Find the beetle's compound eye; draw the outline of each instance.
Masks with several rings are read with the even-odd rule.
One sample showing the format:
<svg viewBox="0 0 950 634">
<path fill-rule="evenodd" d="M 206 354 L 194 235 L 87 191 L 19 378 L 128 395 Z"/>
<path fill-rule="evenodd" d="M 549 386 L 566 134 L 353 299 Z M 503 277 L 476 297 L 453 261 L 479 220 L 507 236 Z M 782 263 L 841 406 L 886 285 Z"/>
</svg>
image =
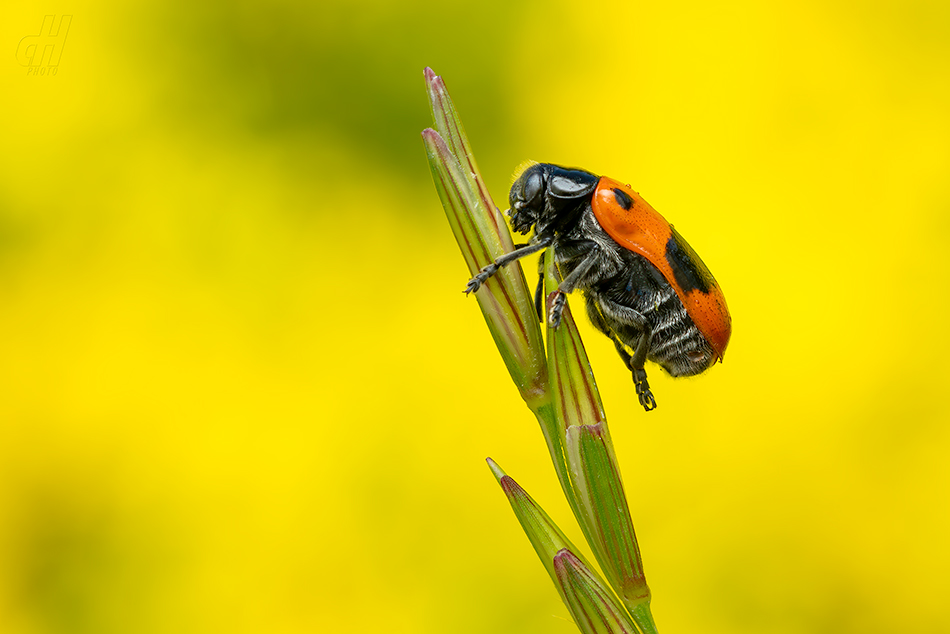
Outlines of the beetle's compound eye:
<svg viewBox="0 0 950 634">
<path fill-rule="evenodd" d="M 543 207 L 544 181 L 544 165 L 530 162 L 518 175 L 511 188 L 509 196 L 509 203 L 513 211 L 520 211 L 527 207 Z"/>
<path fill-rule="evenodd" d="M 541 203 L 541 198 L 544 188 L 544 182 L 540 170 L 531 169 L 526 175 L 523 191 L 523 198 L 526 204 L 531 205 L 537 205 Z"/>
</svg>

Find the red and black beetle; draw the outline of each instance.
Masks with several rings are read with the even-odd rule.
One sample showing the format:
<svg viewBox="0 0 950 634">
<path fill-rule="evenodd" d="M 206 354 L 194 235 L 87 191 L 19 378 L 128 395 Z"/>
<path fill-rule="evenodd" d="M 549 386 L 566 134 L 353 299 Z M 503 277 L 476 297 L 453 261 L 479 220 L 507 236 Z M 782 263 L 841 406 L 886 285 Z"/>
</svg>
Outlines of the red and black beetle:
<svg viewBox="0 0 950 634">
<path fill-rule="evenodd" d="M 567 293 L 579 288 L 584 294 L 590 319 L 613 342 L 633 376 L 640 403 L 648 412 L 657 406 L 648 384 L 644 364 L 648 360 L 656 363 L 674 377 L 697 375 L 722 359 L 731 334 L 731 319 L 720 287 L 704 263 L 678 232 L 631 187 L 608 177 L 599 177 L 587 171 L 548 164 L 533 164 L 522 173 L 511 188 L 508 212 L 513 228 L 523 235 L 535 230 L 529 243 L 489 264 L 470 280 L 465 292 L 475 292 L 497 269 L 532 253 L 551 247 L 563 279 L 557 290 L 549 316 L 550 327 L 558 327 Z M 541 282 L 535 298 L 540 310 Z"/>
</svg>

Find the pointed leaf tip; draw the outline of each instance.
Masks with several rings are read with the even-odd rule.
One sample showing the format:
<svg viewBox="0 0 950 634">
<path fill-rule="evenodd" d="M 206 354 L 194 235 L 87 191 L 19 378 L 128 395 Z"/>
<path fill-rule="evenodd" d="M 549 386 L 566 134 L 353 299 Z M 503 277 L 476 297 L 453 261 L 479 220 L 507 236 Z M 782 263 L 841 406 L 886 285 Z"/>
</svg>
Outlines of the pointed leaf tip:
<svg viewBox="0 0 950 634">
<path fill-rule="evenodd" d="M 493 461 L 489 456 L 486 461 L 493 474 L 500 483 L 501 479 L 507 475 L 498 464 Z"/>
</svg>

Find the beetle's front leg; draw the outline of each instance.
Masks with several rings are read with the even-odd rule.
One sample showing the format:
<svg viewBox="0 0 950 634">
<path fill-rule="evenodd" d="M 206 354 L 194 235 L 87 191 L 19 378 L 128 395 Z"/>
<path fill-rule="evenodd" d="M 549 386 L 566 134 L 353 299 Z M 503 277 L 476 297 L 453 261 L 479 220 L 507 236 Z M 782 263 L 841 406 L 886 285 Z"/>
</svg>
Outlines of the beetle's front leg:
<svg viewBox="0 0 950 634">
<path fill-rule="evenodd" d="M 467 294 L 475 292 L 493 275 L 501 268 L 519 259 L 547 248 L 553 242 L 553 237 L 549 237 L 540 239 L 533 243 L 522 247 L 500 257 L 490 264 L 483 267 L 477 275 L 470 279 L 464 292 Z"/>
</svg>

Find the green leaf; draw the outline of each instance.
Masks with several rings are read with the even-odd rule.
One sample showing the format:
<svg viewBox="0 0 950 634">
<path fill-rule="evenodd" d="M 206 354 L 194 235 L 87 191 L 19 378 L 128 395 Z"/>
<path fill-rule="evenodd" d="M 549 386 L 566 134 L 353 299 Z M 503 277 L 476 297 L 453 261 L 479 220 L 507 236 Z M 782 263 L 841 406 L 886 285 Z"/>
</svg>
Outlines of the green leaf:
<svg viewBox="0 0 950 634">
<path fill-rule="evenodd" d="M 562 489 L 616 595 L 538 505 L 489 458 L 488 462 L 523 528 L 582 631 L 656 633 L 649 606 L 649 591 L 644 580 L 639 552 L 602 405 L 588 359 L 569 308 L 565 307 L 559 329 L 549 329 L 546 347 L 520 263 L 496 272 L 475 294 L 490 331 L 510 373 L 524 399 L 540 422 Z M 426 129 L 422 134 L 434 183 L 471 275 L 514 248 L 501 212 L 494 204 L 481 177 L 456 110 L 441 79 L 427 68 L 425 78 L 436 129 Z M 546 258 L 545 285 L 550 292 L 560 282 L 552 250 Z"/>
<path fill-rule="evenodd" d="M 586 634 L 640 634 L 623 607 L 605 586 L 596 574 L 568 549 L 562 549 L 554 558 L 554 570 L 561 595 L 579 629 Z"/>
<path fill-rule="evenodd" d="M 456 112 L 440 78 L 426 68 L 426 79 L 435 122 L 441 133 L 427 128 L 422 134 L 434 182 L 450 224 L 472 277 L 483 267 L 513 249 L 510 236 L 501 214 L 493 203 L 479 174 Z M 536 409 L 547 400 L 547 374 L 542 337 L 524 275 L 519 265 L 511 265 L 497 272 L 475 294 L 492 336 L 513 379 L 529 406 Z"/>
<path fill-rule="evenodd" d="M 457 112 L 441 77 L 437 75 L 427 66 L 424 71 L 431 110 L 436 129 L 445 140 L 449 151 L 458 158 L 471 190 L 475 192 L 485 208 L 497 211 L 475 161 L 474 155 Z M 486 218 L 493 226 L 492 230 L 500 237 L 506 252 L 513 250 L 513 243 L 502 216 L 498 212 Z"/>
<path fill-rule="evenodd" d="M 553 561 L 556 554 L 563 549 L 568 549 L 574 552 L 578 552 L 576 548 L 545 512 L 514 479 L 508 475 L 489 457 L 487 463 L 501 486 L 518 520 L 552 579 L 555 580 Z"/>
<path fill-rule="evenodd" d="M 645 580 L 640 553 L 602 403 L 585 350 L 569 307 L 565 305 L 559 328 L 548 330 L 548 365 L 555 407 L 562 429 L 565 455 L 572 492 L 568 497 L 583 532 L 608 580 L 644 631 L 651 632 L 656 630 L 649 610 L 650 592 Z M 560 282 L 552 251 L 545 261 L 545 285 L 550 305 Z"/>
<path fill-rule="evenodd" d="M 650 601 L 650 592 L 645 580 L 637 541 L 614 451 L 603 425 L 599 423 L 594 425 L 575 426 L 568 429 L 566 442 L 568 462 L 582 516 L 579 520 L 588 527 L 589 541 L 611 584 L 628 605 Z"/>
<path fill-rule="evenodd" d="M 565 430 L 572 426 L 602 423 L 606 420 L 601 400 L 587 356 L 568 303 L 564 308 L 560 325 L 555 329 L 549 327 L 547 346 L 548 370 L 555 399 L 556 410 Z M 550 313 L 550 306 L 561 279 L 554 263 L 555 253 L 551 248 L 545 258 L 545 287 L 547 291 L 546 311 Z M 576 294 L 574 299 L 580 299 Z"/>
<path fill-rule="evenodd" d="M 579 627 L 584 633 L 619 632 L 639 632 L 632 624 L 631 618 L 604 581 L 539 505 L 509 476 L 493 461 L 489 458 L 487 462 L 505 494 L 524 531 Z"/>
</svg>

